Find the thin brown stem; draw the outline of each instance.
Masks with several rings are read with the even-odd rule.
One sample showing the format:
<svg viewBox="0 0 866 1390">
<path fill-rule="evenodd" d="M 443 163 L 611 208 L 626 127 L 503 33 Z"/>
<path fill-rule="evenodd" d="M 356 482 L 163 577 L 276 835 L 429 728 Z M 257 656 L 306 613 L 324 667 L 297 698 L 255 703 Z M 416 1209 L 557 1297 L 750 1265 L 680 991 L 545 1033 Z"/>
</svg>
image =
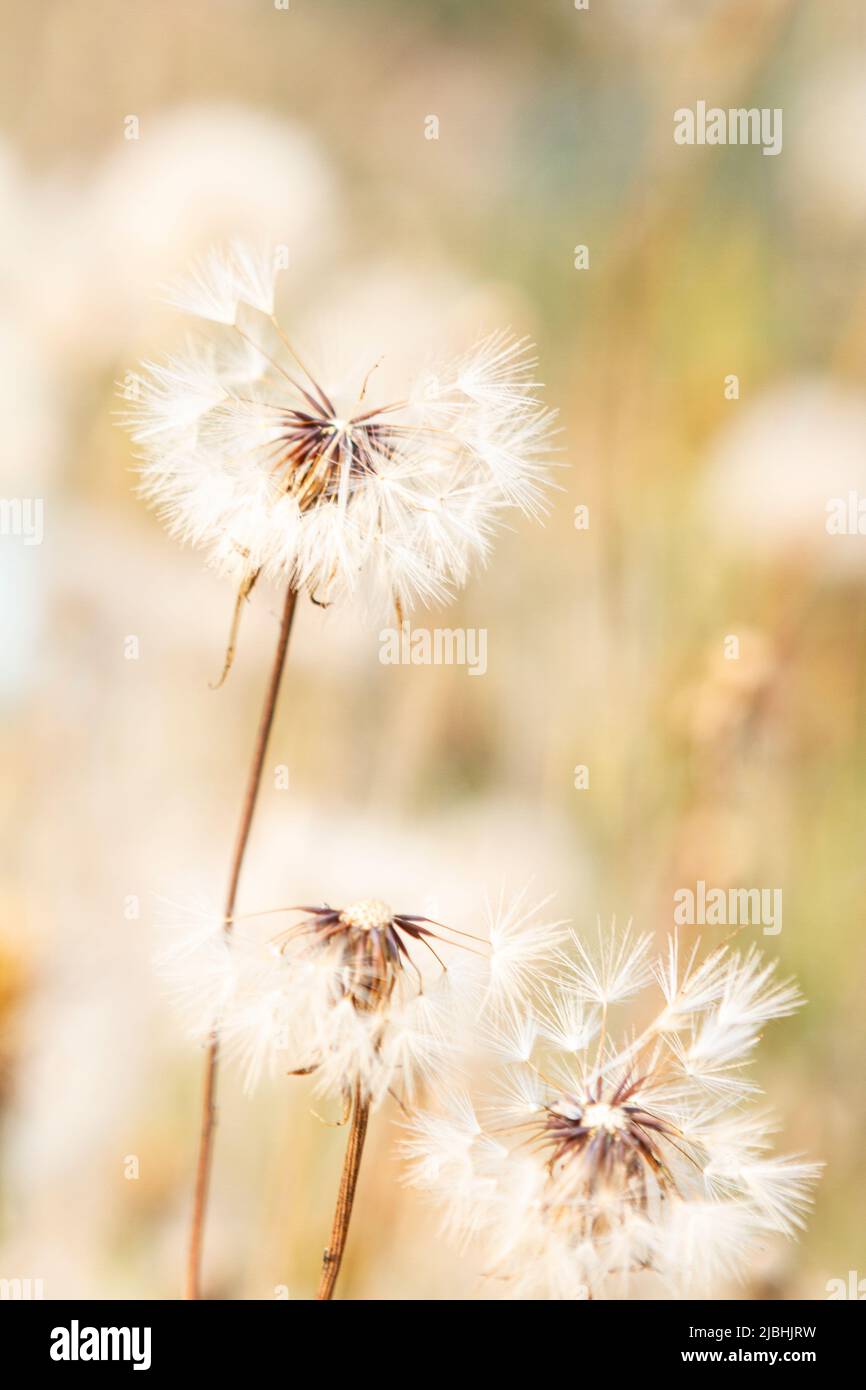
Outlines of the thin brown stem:
<svg viewBox="0 0 866 1390">
<path fill-rule="evenodd" d="M 236 897 L 262 775 L 263 766 L 276 705 L 296 603 L 296 593 L 290 584 L 286 591 L 277 646 L 260 718 L 249 771 L 230 871 L 224 918 L 224 931 L 227 937 L 232 930 Z M 186 1280 L 186 1298 L 194 1300 L 201 1298 L 201 1267 L 205 1217 L 213 1149 L 216 1108 L 215 1104 L 219 1057 L 219 1021 L 215 1020 L 209 1039 L 206 1057 L 201 1125 L 196 1170 Z"/>
<path fill-rule="evenodd" d="M 348 1233 L 368 1124 L 370 1103 L 364 1096 L 360 1083 L 356 1083 L 353 1096 L 351 1123 L 329 1244 L 324 1253 L 320 1283 L 316 1297 L 317 1301 L 331 1300 L 339 1274 Z"/>
</svg>

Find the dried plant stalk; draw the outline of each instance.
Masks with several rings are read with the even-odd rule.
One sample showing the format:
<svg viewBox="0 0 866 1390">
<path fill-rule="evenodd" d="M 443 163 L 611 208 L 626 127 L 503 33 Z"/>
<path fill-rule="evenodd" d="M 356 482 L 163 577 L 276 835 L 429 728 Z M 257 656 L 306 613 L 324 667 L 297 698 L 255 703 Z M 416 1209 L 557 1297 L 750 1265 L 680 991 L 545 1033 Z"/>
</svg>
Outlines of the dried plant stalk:
<svg viewBox="0 0 866 1390">
<path fill-rule="evenodd" d="M 277 645 L 255 741 L 230 871 L 224 918 L 224 932 L 228 936 L 232 931 L 238 887 L 260 785 L 263 767 L 284 666 L 296 603 L 296 593 L 291 584 L 286 590 Z M 219 1054 L 219 1020 L 215 1019 L 207 1045 L 201 1126 L 196 1170 L 186 1278 L 186 1298 L 194 1300 L 201 1298 L 201 1274 L 202 1252 L 210 1173 L 213 1153 Z"/>
<path fill-rule="evenodd" d="M 329 1243 L 324 1253 L 319 1287 L 316 1297 L 317 1301 L 326 1301 L 332 1299 L 340 1270 L 349 1228 L 368 1124 L 370 1105 L 358 1081 L 354 1089 L 350 1129 Z"/>
</svg>

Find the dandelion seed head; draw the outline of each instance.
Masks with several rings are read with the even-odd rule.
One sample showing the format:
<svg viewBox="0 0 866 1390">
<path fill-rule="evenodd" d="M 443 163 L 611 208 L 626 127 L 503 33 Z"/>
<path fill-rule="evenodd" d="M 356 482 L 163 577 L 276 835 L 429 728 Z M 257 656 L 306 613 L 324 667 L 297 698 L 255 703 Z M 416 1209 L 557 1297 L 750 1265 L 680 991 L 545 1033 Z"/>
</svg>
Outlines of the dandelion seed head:
<svg viewBox="0 0 866 1390">
<path fill-rule="evenodd" d="M 457 946 L 442 928 L 420 915 L 398 913 L 379 898 L 358 899 L 343 908 L 326 906 L 291 909 L 291 925 L 266 942 L 250 936 L 243 918 L 235 922 L 231 933 L 198 930 L 185 946 L 175 946 L 163 970 L 199 1037 L 206 1038 L 217 1014 L 226 1057 L 240 1068 L 246 1090 L 253 1090 L 266 1075 L 311 1074 L 321 1093 L 343 1095 L 358 1085 L 374 1105 L 395 1089 L 406 1101 L 414 1098 L 419 1086 L 442 1076 L 454 1050 L 453 1005 L 453 960 L 446 971 L 441 953 Z"/>
<path fill-rule="evenodd" d="M 821 1165 L 772 1153 L 773 1119 L 749 1101 L 756 1087 L 741 1075 L 755 1053 L 756 1026 L 791 1013 L 800 996 L 756 951 L 681 952 L 675 940 L 661 959 L 652 961 L 648 939 L 610 927 L 590 947 L 576 935 L 571 954 L 562 949 L 557 957 L 558 979 L 550 978 L 484 1031 L 493 1062 L 508 1065 L 503 1083 L 489 1093 L 460 1099 L 481 1125 L 457 1144 L 453 1118 L 442 1124 L 424 1113 L 409 1124 L 408 1180 L 431 1192 L 442 1210 L 444 1229 L 459 1241 L 480 1241 L 489 1273 L 514 1298 L 624 1297 L 641 1289 L 684 1297 L 737 1277 L 771 1236 L 794 1236 L 804 1221 Z M 628 1022 L 633 1009 L 643 1024 L 637 1032 Z"/>
<path fill-rule="evenodd" d="M 418 603 L 441 602 L 465 584 L 473 567 L 484 562 L 504 510 L 512 506 L 535 518 L 544 513 L 555 416 L 541 401 L 529 344 L 506 333 L 492 334 L 456 362 L 437 364 L 431 390 L 429 368 L 406 361 L 399 390 L 380 380 L 381 345 L 372 343 L 366 365 L 343 379 L 309 362 L 275 317 L 276 260 L 268 252 L 233 243 L 205 254 L 167 291 L 171 304 L 211 325 L 214 334 L 168 361 L 144 366 L 140 396 L 126 412 L 126 422 L 141 454 L 141 489 L 179 540 L 204 548 L 213 566 L 242 579 L 261 572 L 305 590 L 323 605 L 362 592 L 382 609 L 408 611 Z"/>
</svg>

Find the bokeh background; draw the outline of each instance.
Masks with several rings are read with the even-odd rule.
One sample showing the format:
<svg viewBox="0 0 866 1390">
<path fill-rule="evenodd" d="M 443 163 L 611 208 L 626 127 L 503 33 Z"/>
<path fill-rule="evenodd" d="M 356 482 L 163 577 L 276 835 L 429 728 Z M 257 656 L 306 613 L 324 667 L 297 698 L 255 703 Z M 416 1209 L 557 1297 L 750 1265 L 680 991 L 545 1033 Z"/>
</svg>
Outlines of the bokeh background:
<svg viewBox="0 0 866 1390">
<path fill-rule="evenodd" d="M 173 544 L 136 498 L 129 443 L 114 421 L 115 384 L 183 334 L 157 289 L 198 250 L 228 235 L 271 235 L 291 248 L 282 315 L 297 337 L 323 308 L 363 342 L 368 317 L 391 324 L 394 338 L 466 344 L 479 330 L 507 324 L 536 338 L 548 396 L 563 412 L 561 491 L 544 529 L 519 520 L 454 608 L 417 621 L 488 628 L 489 672 L 380 666 L 377 632 L 355 612 L 301 608 L 268 764 L 289 768 L 288 790 L 266 777 L 240 900 L 246 911 L 307 899 L 378 897 L 473 928 L 486 893 L 532 881 L 582 930 L 615 913 L 661 935 L 671 926 L 673 889 L 696 884 L 782 887 L 784 930 L 762 943 L 799 976 L 810 1007 L 769 1030 L 756 1071 L 781 1118 L 780 1144 L 827 1162 L 812 1220 L 800 1244 L 773 1247 L 734 1296 L 824 1298 L 827 1279 L 866 1274 L 866 1008 L 866 537 L 826 535 L 826 501 L 866 487 L 866 14 L 857 0 L 593 0 L 587 13 L 568 0 L 290 0 L 147 0 L 3 0 L 0 66 L 0 493 L 44 498 L 44 544 L 2 536 L 0 835 L 0 1277 L 42 1278 L 47 1296 L 174 1298 L 180 1294 L 202 1066 L 151 969 L 156 923 L 220 907 L 250 744 L 277 625 L 278 595 L 256 590 L 229 682 L 214 693 L 233 599 L 231 587 Z M 225 1298 L 309 1297 L 329 1224 L 344 1135 L 313 1118 L 307 1082 L 278 1078 L 249 1101 L 225 1075 L 207 1247 L 208 1292 Z M 435 1216 L 400 1181 L 395 1115 L 381 1114 L 372 1132 L 341 1290 L 349 1298 L 476 1297 L 478 1268 L 439 1239 Z M 784 108 L 784 149 L 676 147 L 671 113 L 697 102 Z M 740 660 L 724 659 L 727 636 L 739 636 Z M 439 117 L 439 140 L 423 138 L 427 116 Z M 589 789 L 574 788 L 577 764 L 590 769 Z M 589 507 L 589 529 L 574 528 L 576 506 Z"/>
</svg>

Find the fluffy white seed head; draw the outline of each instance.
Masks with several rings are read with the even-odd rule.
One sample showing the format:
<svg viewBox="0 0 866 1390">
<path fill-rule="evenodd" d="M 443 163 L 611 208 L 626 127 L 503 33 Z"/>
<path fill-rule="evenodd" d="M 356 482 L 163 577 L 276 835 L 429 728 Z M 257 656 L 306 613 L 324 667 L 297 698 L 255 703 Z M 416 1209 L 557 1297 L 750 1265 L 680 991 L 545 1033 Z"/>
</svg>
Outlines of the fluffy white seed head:
<svg viewBox="0 0 866 1390">
<path fill-rule="evenodd" d="M 307 356 L 285 333 L 274 316 L 275 270 L 272 256 L 235 244 L 206 254 L 168 291 L 172 304 L 210 323 L 212 335 L 162 364 L 148 364 L 125 417 L 141 455 L 141 487 L 179 539 L 204 548 L 212 565 L 245 580 L 261 572 L 310 592 L 322 604 L 360 591 L 382 608 L 408 611 L 418 602 L 442 601 L 465 583 L 474 565 L 485 561 L 504 510 L 514 506 L 537 518 L 545 509 L 555 417 L 541 402 L 530 343 L 496 332 L 454 363 L 401 362 L 398 381 L 379 386 L 378 358 L 387 345 L 372 341 L 366 364 L 341 374 Z"/>
<path fill-rule="evenodd" d="M 707 1291 L 744 1272 L 750 1257 L 771 1235 L 793 1235 L 802 1224 L 820 1165 L 772 1155 L 773 1120 L 748 1102 L 756 1087 L 741 1075 L 753 1055 L 757 1026 L 790 1013 L 799 1001 L 798 991 L 754 951 L 681 952 L 675 939 L 664 956 L 652 963 L 648 939 L 610 928 L 589 948 L 576 938 L 573 953 L 557 957 L 558 980 L 530 983 L 521 1006 L 512 997 L 495 1027 L 483 1032 L 501 1077 L 478 1096 L 458 1092 L 437 1112 L 413 1120 L 406 1146 L 410 1181 L 430 1192 L 441 1206 L 445 1228 L 461 1242 L 480 1241 L 492 1285 L 508 1297 L 583 1298 L 659 1292 L 676 1297 Z M 629 1027 L 629 1014 L 642 1020 L 639 1032 Z"/>
<path fill-rule="evenodd" d="M 461 951 L 453 933 L 421 916 L 399 914 L 381 899 L 360 899 L 343 908 L 290 908 L 291 926 L 266 942 L 251 934 L 241 919 L 228 935 L 218 921 L 180 933 L 159 959 L 159 968 L 188 1017 L 193 1035 L 205 1039 L 217 1021 L 227 1057 L 239 1064 L 247 1089 L 254 1089 L 265 1075 L 312 1074 L 321 1093 L 341 1097 L 358 1085 L 374 1105 L 391 1092 L 412 1102 L 420 1085 L 440 1078 L 453 1063 L 456 1046 L 455 1001 L 460 995 Z"/>
</svg>

